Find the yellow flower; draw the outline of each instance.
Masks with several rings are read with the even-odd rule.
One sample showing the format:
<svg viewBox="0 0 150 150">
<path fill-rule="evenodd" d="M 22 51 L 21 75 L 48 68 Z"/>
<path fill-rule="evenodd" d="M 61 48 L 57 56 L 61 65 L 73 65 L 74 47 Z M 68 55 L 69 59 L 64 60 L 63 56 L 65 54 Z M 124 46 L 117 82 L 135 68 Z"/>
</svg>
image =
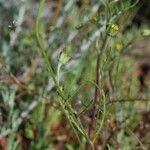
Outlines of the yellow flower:
<svg viewBox="0 0 150 150">
<path fill-rule="evenodd" d="M 110 23 L 109 30 L 109 34 L 110 36 L 114 36 L 118 33 L 119 29 L 119 26 L 116 24 Z"/>
<path fill-rule="evenodd" d="M 119 26 L 116 24 L 111 24 L 111 29 L 117 31 L 119 31 Z"/>
<path fill-rule="evenodd" d="M 122 44 L 120 43 L 116 43 L 115 47 L 116 49 L 116 50 L 120 51 L 122 48 Z"/>
</svg>

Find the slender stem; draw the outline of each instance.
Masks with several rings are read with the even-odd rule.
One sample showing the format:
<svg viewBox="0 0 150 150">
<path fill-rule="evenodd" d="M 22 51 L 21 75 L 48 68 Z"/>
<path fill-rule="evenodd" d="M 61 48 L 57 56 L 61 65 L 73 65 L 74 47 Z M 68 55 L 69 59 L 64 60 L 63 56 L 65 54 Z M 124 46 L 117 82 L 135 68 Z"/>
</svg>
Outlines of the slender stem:
<svg viewBox="0 0 150 150">
<path fill-rule="evenodd" d="M 132 103 L 141 101 L 142 102 L 150 102 L 150 98 L 121 98 L 123 99 L 113 100 L 112 100 L 106 103 L 106 107 L 107 106 L 111 104 L 120 103 L 128 103 L 132 102 Z M 104 107 L 102 105 L 101 104 L 100 108 Z"/>
<path fill-rule="evenodd" d="M 150 99 L 136 98 L 125 98 L 127 99 L 114 100 L 110 101 L 107 103 L 105 104 L 107 105 L 115 103 L 119 103 L 132 102 L 142 101 L 145 102 L 150 102 Z"/>
<path fill-rule="evenodd" d="M 106 112 L 106 98 L 104 92 L 102 92 L 103 100 L 103 110 L 102 115 L 103 113 L 102 117 L 98 130 L 96 131 L 94 135 L 93 142 L 94 143 L 98 136 L 104 123 Z"/>
<path fill-rule="evenodd" d="M 85 146 L 85 149 L 83 150 L 95 150 L 93 142 L 91 140 L 87 140 L 87 142 Z"/>
<path fill-rule="evenodd" d="M 110 89 L 109 95 L 109 99 L 112 99 L 113 98 L 114 100 L 115 92 L 113 81 L 113 76 L 112 75 L 113 71 L 112 73 L 113 69 L 114 63 L 113 61 L 112 64 L 111 63 L 110 68 L 108 72 L 109 84 L 109 91 Z"/>
<path fill-rule="evenodd" d="M 89 127 L 89 131 L 88 132 L 90 138 L 93 130 L 93 127 L 95 123 L 95 119 L 94 119 L 96 115 L 96 103 L 98 102 L 99 92 L 97 87 L 95 86 L 94 101 L 92 113 L 92 118 L 90 119 L 92 119 Z M 100 59 L 100 52 L 97 56 L 96 67 L 95 81 L 96 85 L 100 86 L 99 85 L 99 73 Z"/>
<path fill-rule="evenodd" d="M 61 106 L 63 111 L 66 116 L 66 117 L 73 128 L 75 132 L 75 133 L 77 136 L 79 131 L 80 135 L 81 134 L 86 137 L 88 136 L 86 135 L 84 129 L 83 131 L 83 127 L 82 127 L 78 124 L 78 120 L 72 115 L 68 115 L 69 110 L 71 114 L 70 106 L 69 108 L 68 104 L 64 104 L 68 99 L 68 97 L 67 97 L 65 92 L 62 90 L 61 89 L 60 84 L 59 86 L 59 81 L 57 80 L 57 76 L 54 71 L 52 67 L 52 64 L 48 57 L 46 52 L 45 49 L 45 45 L 44 41 L 41 37 L 40 32 L 40 16 L 43 9 L 44 3 L 45 5 L 45 0 L 40 0 L 40 4 L 37 17 L 36 20 L 36 33 L 37 41 L 39 45 L 41 53 L 43 57 L 47 68 L 49 73 L 53 80 L 55 84 L 57 90 L 61 98 L 61 100 L 59 100 L 60 106 Z M 66 109 L 64 108 L 67 107 Z M 78 130 L 78 132 L 76 131 Z M 62 100 L 64 101 L 61 101 Z"/>
<path fill-rule="evenodd" d="M 95 86 L 94 98 L 94 102 L 92 112 L 92 116 L 91 120 L 92 118 L 90 125 L 89 123 L 89 127 L 88 132 L 90 138 L 92 135 L 93 128 L 95 123 L 95 117 L 97 112 L 96 109 L 96 104 L 98 103 L 99 95 L 100 94 L 98 89 L 100 82 L 99 84 L 100 80 L 100 70 L 99 72 L 100 64 L 100 60 L 103 53 L 106 49 L 108 44 L 108 32 L 106 32 L 103 43 L 101 50 L 102 51 L 98 51 L 97 49 L 97 54 L 96 67 L 95 82 L 97 86 Z"/>
</svg>

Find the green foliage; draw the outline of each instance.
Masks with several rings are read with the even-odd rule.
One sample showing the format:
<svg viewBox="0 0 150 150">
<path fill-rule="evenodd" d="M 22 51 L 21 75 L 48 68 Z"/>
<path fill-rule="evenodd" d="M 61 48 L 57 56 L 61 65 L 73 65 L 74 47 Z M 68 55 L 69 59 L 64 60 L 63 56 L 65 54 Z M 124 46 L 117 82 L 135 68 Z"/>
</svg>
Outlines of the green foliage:
<svg viewBox="0 0 150 150">
<path fill-rule="evenodd" d="M 41 150 L 56 149 L 56 147 L 63 145 L 58 149 L 66 149 L 70 150 L 77 149 L 93 149 L 98 146 L 102 149 L 107 149 L 111 150 L 116 149 L 116 145 L 119 145 L 121 149 L 136 149 L 137 145 L 147 148 L 145 143 L 135 136 L 139 132 L 134 130 L 140 126 L 138 122 L 142 121 L 140 110 L 149 108 L 149 84 L 144 92 L 140 92 L 139 81 L 139 77 L 135 72 L 139 62 L 138 60 L 139 54 L 135 51 L 137 43 L 149 37 L 149 26 L 143 25 L 139 28 L 132 26 L 128 28 L 137 10 L 137 5 L 138 1 L 128 0 L 123 1 L 119 0 L 87 0 L 79 1 L 69 0 L 49 2 L 42 0 L 38 2 L 23 1 L 19 2 L 14 0 L 12 6 L 7 2 L 0 2 L 0 11 L 7 16 L 11 12 L 11 24 L 7 19 L 0 23 L 4 30 L 0 30 L 1 36 L 0 47 L 1 51 L 0 64 L 0 100 L 0 147 L 2 138 L 7 138 L 7 150 L 23 150 L 23 142 L 29 150 Z M 136 105 L 141 102 L 144 108 L 142 108 Z M 10 9 L 7 13 L 7 5 Z M 108 134 L 108 137 L 103 136 Z"/>
</svg>

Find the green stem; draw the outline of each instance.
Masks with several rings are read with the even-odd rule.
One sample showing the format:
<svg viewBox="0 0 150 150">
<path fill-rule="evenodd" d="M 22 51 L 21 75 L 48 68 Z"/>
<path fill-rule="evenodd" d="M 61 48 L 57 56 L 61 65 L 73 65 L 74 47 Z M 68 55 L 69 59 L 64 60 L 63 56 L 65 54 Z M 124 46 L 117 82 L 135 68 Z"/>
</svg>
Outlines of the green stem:
<svg viewBox="0 0 150 150">
<path fill-rule="evenodd" d="M 39 7 L 37 16 L 36 21 L 36 35 L 38 44 L 40 48 L 41 53 L 43 57 L 47 68 L 49 73 L 53 80 L 55 84 L 57 90 L 60 96 L 63 101 L 60 100 L 59 102 L 61 107 L 62 107 L 64 113 L 72 127 L 75 132 L 76 135 L 78 135 L 77 131 L 78 130 L 87 140 L 88 138 L 86 134 L 81 125 L 81 124 L 79 125 L 77 120 L 72 114 L 72 112 L 69 105 L 68 106 L 68 102 L 66 106 L 63 102 L 69 101 L 68 100 L 68 99 L 66 95 L 61 88 L 59 84 L 59 82 L 56 77 L 57 77 L 57 76 L 54 71 L 52 67 L 51 61 L 49 59 L 47 54 L 45 50 L 45 47 L 43 39 L 41 38 L 40 31 L 40 16 L 44 6 L 45 2 L 45 0 L 40 0 L 40 5 Z M 65 106 L 67 107 L 65 110 Z M 71 113 L 71 115 L 68 114 Z M 76 136 L 78 137 L 80 136 Z"/>
</svg>

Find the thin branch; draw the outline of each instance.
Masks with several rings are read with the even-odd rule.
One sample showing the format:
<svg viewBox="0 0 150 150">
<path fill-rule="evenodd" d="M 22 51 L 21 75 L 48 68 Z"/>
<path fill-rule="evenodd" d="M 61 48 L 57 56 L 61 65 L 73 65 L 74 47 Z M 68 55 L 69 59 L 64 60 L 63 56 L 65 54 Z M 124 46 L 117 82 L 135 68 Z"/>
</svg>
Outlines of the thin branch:
<svg viewBox="0 0 150 150">
<path fill-rule="evenodd" d="M 88 133 L 91 138 L 91 136 L 92 132 L 94 124 L 95 124 L 96 109 L 96 105 L 98 102 L 99 96 L 100 92 L 99 94 L 99 88 L 98 90 L 100 79 L 99 81 L 100 75 L 100 70 L 99 72 L 100 64 L 100 60 L 103 53 L 106 49 L 108 44 L 108 31 L 107 31 L 104 38 L 103 44 L 101 50 L 102 51 L 97 50 L 97 56 L 96 67 L 95 82 L 97 86 L 95 86 L 94 100 L 94 104 L 92 105 L 94 105 L 92 111 L 92 116 L 91 120 L 92 119 L 90 124 L 89 127 Z"/>
<path fill-rule="evenodd" d="M 125 99 L 115 100 L 107 102 L 106 105 L 109 105 L 115 103 L 119 103 L 132 102 L 142 101 L 145 102 L 150 102 L 150 99 L 138 98 L 127 98 Z"/>
</svg>

